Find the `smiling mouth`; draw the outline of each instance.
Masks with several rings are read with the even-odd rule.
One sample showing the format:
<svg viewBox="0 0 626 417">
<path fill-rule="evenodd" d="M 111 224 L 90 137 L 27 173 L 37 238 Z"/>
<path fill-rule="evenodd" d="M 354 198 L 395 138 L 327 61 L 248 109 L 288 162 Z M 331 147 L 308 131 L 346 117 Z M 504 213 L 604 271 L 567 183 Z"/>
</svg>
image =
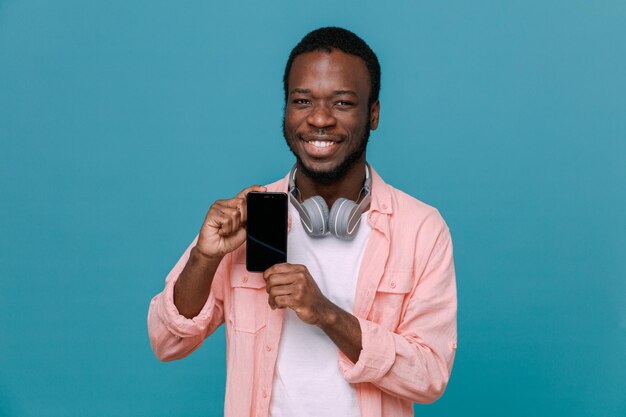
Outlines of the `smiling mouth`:
<svg viewBox="0 0 626 417">
<path fill-rule="evenodd" d="M 309 140 L 304 141 L 318 148 L 325 148 L 336 145 L 336 142 L 332 141 Z"/>
<path fill-rule="evenodd" d="M 325 136 L 311 136 L 307 137 L 305 136 L 300 136 L 301 140 L 319 149 L 331 147 L 336 145 L 340 141 L 332 139 L 328 136 L 324 137 Z"/>
</svg>

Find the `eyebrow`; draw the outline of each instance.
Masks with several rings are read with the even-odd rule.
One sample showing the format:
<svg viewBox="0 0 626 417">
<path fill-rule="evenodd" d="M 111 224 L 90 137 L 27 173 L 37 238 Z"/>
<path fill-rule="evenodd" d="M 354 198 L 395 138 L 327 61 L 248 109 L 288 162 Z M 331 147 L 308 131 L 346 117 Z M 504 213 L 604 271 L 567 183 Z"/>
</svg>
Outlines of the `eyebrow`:
<svg viewBox="0 0 626 417">
<path fill-rule="evenodd" d="M 289 94 L 291 94 L 290 95 L 295 93 L 300 94 L 306 94 L 310 93 L 310 90 L 308 89 L 294 88 L 296 89 L 291 90 Z"/>
<path fill-rule="evenodd" d="M 352 95 L 358 97 L 357 93 L 351 90 L 335 90 L 333 93 L 333 95 Z"/>
<path fill-rule="evenodd" d="M 357 93 L 351 90 L 336 90 L 334 91 L 333 92 L 333 96 L 340 95 L 351 95 L 357 97 L 358 97 Z M 292 90 L 291 90 L 289 94 L 291 95 L 295 93 L 298 94 L 308 94 L 312 91 L 309 89 L 296 88 Z"/>
</svg>

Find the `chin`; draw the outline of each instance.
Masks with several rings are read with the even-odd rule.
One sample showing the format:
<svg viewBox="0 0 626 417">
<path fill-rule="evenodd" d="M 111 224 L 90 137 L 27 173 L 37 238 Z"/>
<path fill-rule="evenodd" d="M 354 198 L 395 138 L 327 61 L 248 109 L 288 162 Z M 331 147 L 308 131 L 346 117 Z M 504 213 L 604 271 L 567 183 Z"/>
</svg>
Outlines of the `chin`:
<svg viewBox="0 0 626 417">
<path fill-rule="evenodd" d="M 316 181 L 323 183 L 331 183 L 344 177 L 353 165 L 357 163 L 363 154 L 362 152 L 350 155 L 349 157 L 338 163 L 332 164 L 331 166 L 322 168 L 316 168 L 315 164 L 311 165 L 303 161 L 300 157 L 296 156 L 299 165 L 306 176 Z"/>
</svg>

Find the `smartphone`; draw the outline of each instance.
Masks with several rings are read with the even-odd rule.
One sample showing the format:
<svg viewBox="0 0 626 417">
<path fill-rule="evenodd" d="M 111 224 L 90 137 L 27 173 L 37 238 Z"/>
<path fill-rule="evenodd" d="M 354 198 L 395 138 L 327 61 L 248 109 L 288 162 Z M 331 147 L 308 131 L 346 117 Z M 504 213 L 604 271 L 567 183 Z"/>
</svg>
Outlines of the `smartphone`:
<svg viewBox="0 0 626 417">
<path fill-rule="evenodd" d="M 287 233 L 288 199 L 286 193 L 268 192 L 249 192 L 246 198 L 247 205 L 246 242 L 246 269 L 251 272 L 262 272 L 277 263 L 283 263 L 287 261 Z"/>
</svg>

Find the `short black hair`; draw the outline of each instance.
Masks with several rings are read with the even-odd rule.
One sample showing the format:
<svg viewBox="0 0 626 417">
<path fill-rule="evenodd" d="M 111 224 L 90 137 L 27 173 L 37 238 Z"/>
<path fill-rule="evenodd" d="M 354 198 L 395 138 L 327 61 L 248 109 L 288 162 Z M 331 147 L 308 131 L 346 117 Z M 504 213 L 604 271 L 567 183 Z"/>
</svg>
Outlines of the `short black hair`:
<svg viewBox="0 0 626 417">
<path fill-rule="evenodd" d="M 288 99 L 288 79 L 293 62 L 297 56 L 309 52 L 319 51 L 330 53 L 333 49 L 337 49 L 345 53 L 360 57 L 366 65 L 370 76 L 370 95 L 368 103 L 369 107 L 378 100 L 380 88 L 380 79 L 381 73 L 379 61 L 376 55 L 364 40 L 349 30 L 337 27 L 324 27 L 309 32 L 292 50 L 287 61 L 283 78 L 285 98 L 286 103 Z"/>
</svg>

